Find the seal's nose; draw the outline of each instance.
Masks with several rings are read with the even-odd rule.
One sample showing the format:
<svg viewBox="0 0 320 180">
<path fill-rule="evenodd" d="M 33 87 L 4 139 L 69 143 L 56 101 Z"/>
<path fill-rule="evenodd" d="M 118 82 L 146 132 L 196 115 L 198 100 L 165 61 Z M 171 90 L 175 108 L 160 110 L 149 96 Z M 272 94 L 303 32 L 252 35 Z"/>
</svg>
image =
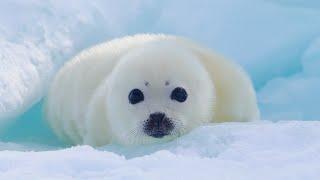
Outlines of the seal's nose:
<svg viewBox="0 0 320 180">
<path fill-rule="evenodd" d="M 160 112 L 158 112 L 150 114 L 150 119 L 154 120 L 157 125 L 161 125 L 160 124 L 162 121 L 166 116 L 165 114 Z"/>
<path fill-rule="evenodd" d="M 144 127 L 144 132 L 148 135 L 157 138 L 162 138 L 162 137 L 170 134 L 174 127 L 174 125 L 172 122 L 164 113 L 160 112 L 158 112 L 150 114 L 149 119 L 145 122 Z"/>
</svg>

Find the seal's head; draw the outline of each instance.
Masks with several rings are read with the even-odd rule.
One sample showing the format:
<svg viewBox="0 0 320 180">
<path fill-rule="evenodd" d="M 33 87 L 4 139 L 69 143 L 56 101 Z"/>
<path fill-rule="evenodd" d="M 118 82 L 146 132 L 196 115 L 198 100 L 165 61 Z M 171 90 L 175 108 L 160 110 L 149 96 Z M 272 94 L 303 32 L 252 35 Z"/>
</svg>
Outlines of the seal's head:
<svg viewBox="0 0 320 180">
<path fill-rule="evenodd" d="M 213 84 L 208 73 L 201 63 L 197 56 L 177 43 L 161 41 L 149 43 L 148 45 L 131 50 L 121 58 L 119 62 L 112 72 L 109 80 L 106 104 L 109 123 L 113 136 L 113 140 L 121 144 L 141 144 L 171 139 L 187 132 L 197 126 L 210 121 L 213 117 L 215 100 L 215 93 Z"/>
</svg>

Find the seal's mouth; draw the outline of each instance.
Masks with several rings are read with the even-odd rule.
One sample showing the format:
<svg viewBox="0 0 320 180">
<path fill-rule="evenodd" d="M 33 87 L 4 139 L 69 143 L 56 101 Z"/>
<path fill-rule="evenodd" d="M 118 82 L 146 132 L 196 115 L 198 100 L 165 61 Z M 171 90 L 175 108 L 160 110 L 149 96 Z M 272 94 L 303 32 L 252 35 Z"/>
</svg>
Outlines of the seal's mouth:
<svg viewBox="0 0 320 180">
<path fill-rule="evenodd" d="M 170 135 L 174 128 L 174 124 L 171 119 L 167 117 L 165 113 L 160 112 L 156 112 L 151 114 L 150 114 L 149 118 L 146 120 L 143 126 L 143 132 L 147 135 L 156 138 L 161 138 L 165 136 Z"/>
</svg>

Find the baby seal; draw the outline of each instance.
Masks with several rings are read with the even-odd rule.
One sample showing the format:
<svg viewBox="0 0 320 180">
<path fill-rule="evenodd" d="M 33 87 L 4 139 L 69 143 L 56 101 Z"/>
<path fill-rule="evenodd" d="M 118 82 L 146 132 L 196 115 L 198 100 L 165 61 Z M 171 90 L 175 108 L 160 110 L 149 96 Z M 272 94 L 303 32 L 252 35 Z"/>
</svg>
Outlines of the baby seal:
<svg viewBox="0 0 320 180">
<path fill-rule="evenodd" d="M 165 35 L 147 35 L 142 34 L 113 40 L 84 51 L 65 64 L 57 74 L 50 87 L 47 97 L 45 111 L 47 120 L 54 131 L 60 138 L 71 144 L 88 144 L 94 146 L 100 146 L 113 143 L 128 145 L 152 143 L 170 140 L 184 134 L 197 127 L 211 122 L 248 121 L 259 119 L 259 113 L 256 101 L 256 96 L 251 82 L 247 75 L 240 67 L 209 50 L 189 40 L 180 37 Z"/>
</svg>

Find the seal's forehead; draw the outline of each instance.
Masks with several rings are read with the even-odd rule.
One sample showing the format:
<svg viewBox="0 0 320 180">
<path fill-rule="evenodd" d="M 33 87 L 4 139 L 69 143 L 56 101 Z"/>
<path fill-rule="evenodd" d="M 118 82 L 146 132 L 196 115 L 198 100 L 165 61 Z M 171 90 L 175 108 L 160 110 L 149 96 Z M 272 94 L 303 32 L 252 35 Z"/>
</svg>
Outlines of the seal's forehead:
<svg viewBox="0 0 320 180">
<path fill-rule="evenodd" d="M 191 52 L 191 51 L 176 43 L 166 42 L 148 44 L 132 50 L 122 57 L 116 69 L 117 69 L 116 73 L 119 75 L 118 80 L 122 82 L 124 81 L 128 84 L 135 84 L 141 81 L 147 81 L 153 84 L 165 84 L 166 81 L 175 81 L 184 82 L 184 83 L 197 81 L 202 78 L 205 70 L 204 69 L 196 55 Z M 127 74 L 124 76 L 121 74 Z"/>
<path fill-rule="evenodd" d="M 196 65 L 197 57 L 193 53 L 177 43 L 169 42 L 158 42 L 154 43 L 150 43 L 142 46 L 131 51 L 126 55 L 124 56 L 123 60 L 130 70 L 135 71 L 140 71 L 149 72 L 147 71 L 156 72 L 159 70 L 165 70 L 169 71 L 171 70 L 175 71 L 179 68 L 184 68 L 182 67 L 188 66 L 192 67 Z"/>
</svg>

